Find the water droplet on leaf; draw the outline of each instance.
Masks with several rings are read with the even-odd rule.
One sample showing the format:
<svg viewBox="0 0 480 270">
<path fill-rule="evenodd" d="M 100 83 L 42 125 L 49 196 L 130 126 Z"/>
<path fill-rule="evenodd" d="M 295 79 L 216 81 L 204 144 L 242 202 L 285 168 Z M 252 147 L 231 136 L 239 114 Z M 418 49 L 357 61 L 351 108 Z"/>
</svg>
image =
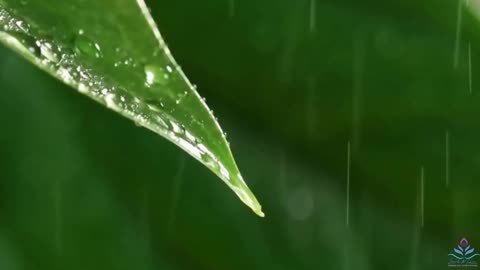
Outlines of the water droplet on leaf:
<svg viewBox="0 0 480 270">
<path fill-rule="evenodd" d="M 30 32 L 30 25 L 24 22 L 25 21 L 16 21 L 15 24 L 16 24 L 18 28 L 20 28 L 23 32 L 28 33 Z"/>
<path fill-rule="evenodd" d="M 57 63 L 59 60 L 59 51 L 57 47 L 52 44 L 48 42 L 42 41 L 37 41 L 37 45 L 40 49 L 40 51 L 41 55 L 49 61 L 55 63 Z"/>
<path fill-rule="evenodd" d="M 168 75 L 163 68 L 158 66 L 152 65 L 145 65 L 144 69 L 145 73 L 145 84 L 150 87 L 151 86 L 155 84 L 165 85 L 170 77 Z"/>
<path fill-rule="evenodd" d="M 100 58 L 103 56 L 101 50 L 100 46 L 84 35 L 82 30 L 79 31 L 80 34 L 76 36 L 75 43 L 75 48 L 77 52 L 87 56 L 89 57 Z"/>
<path fill-rule="evenodd" d="M 147 103 L 148 108 L 154 111 L 161 112 L 164 106 L 163 103 L 157 100 L 148 100 L 144 101 Z"/>
</svg>

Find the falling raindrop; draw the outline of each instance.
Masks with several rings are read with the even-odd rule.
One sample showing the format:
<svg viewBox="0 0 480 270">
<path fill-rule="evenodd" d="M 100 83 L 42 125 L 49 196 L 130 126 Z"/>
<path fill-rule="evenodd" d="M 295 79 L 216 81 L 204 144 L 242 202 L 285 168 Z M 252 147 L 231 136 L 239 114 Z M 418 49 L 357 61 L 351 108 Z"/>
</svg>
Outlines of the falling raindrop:
<svg viewBox="0 0 480 270">
<path fill-rule="evenodd" d="M 454 55 L 453 64 L 454 68 L 458 67 L 459 60 L 460 46 L 461 35 L 462 15 L 463 12 L 462 5 L 463 0 L 458 0 L 457 17 L 456 29 L 455 42 Z"/>
<path fill-rule="evenodd" d="M 448 129 L 445 133 L 445 171 L 446 187 L 448 188 L 450 180 L 450 134 Z"/>
<path fill-rule="evenodd" d="M 349 224 L 349 216 L 350 208 L 349 210 L 350 204 L 350 185 L 351 165 L 351 145 L 350 141 L 348 141 L 347 146 L 347 171 L 346 182 L 347 180 L 346 189 L 346 225 L 348 228 Z"/>
<path fill-rule="evenodd" d="M 424 178 L 425 178 L 424 168 L 425 167 L 421 166 L 420 178 L 421 190 L 420 189 L 421 197 L 421 209 L 420 207 L 421 213 L 421 227 L 424 227 L 424 180 L 425 182 Z"/>
<path fill-rule="evenodd" d="M 469 93 L 472 94 L 472 59 L 471 44 L 472 43 L 468 42 L 468 75 L 469 89 Z"/>
<path fill-rule="evenodd" d="M 310 0 L 309 11 L 309 29 L 311 33 L 315 32 L 316 28 L 316 0 Z"/>
<path fill-rule="evenodd" d="M 317 111 L 316 92 L 316 79 L 311 77 L 308 81 L 307 93 L 305 96 L 306 100 L 305 101 L 305 119 L 306 123 L 307 133 L 311 139 L 317 135 L 316 130 Z"/>
<path fill-rule="evenodd" d="M 62 206 L 62 202 L 63 194 L 62 183 L 58 180 L 53 182 L 54 204 L 55 220 L 55 245 L 57 253 L 59 254 L 62 252 L 63 240 L 63 227 Z"/>
</svg>

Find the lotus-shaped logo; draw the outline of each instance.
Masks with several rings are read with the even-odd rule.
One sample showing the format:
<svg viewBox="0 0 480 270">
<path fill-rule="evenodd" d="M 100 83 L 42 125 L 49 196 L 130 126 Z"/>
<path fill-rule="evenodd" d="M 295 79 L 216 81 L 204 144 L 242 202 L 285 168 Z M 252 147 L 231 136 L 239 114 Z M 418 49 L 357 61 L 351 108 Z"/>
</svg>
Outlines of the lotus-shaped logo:
<svg viewBox="0 0 480 270">
<path fill-rule="evenodd" d="M 455 253 L 450 253 L 447 255 L 451 258 L 448 264 L 449 266 L 454 267 L 464 266 L 465 267 L 475 267 L 477 266 L 477 262 L 473 260 L 472 259 L 480 255 L 479 253 L 474 253 L 474 248 L 470 247 L 468 240 L 464 237 L 460 240 L 460 241 L 458 246 L 453 249 Z"/>
</svg>

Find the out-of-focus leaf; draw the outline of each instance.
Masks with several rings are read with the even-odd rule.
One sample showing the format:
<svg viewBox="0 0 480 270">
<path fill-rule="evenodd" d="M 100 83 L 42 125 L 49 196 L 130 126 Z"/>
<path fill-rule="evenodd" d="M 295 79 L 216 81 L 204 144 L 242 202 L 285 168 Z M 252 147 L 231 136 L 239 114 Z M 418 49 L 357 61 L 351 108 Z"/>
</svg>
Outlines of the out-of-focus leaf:
<svg viewBox="0 0 480 270">
<path fill-rule="evenodd" d="M 212 113 L 176 63 L 160 34 L 143 0 L 75 0 L 71 1 L 55 0 L 48 1 L 32 0 L 0 0 L 0 41 L 16 51 L 42 69 L 86 95 L 128 118 L 168 139 L 204 164 L 217 175 L 238 195 L 240 199 L 259 215 L 263 216 L 260 205 L 243 180 L 232 155 L 224 134 Z"/>
</svg>

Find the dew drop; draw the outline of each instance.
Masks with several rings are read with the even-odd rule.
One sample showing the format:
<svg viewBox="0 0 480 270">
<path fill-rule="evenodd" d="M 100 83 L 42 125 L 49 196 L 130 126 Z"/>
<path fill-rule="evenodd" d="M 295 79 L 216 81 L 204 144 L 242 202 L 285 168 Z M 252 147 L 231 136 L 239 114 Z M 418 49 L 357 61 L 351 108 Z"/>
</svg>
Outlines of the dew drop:
<svg viewBox="0 0 480 270">
<path fill-rule="evenodd" d="M 65 68 L 62 67 L 57 70 L 57 74 L 64 82 L 68 84 L 72 83 L 73 79 L 73 77 L 71 71 Z"/>
<path fill-rule="evenodd" d="M 12 36 L 15 40 L 25 47 L 25 49 L 37 57 L 41 57 L 40 47 L 36 44 L 36 39 L 35 39 L 31 36 L 27 34 L 22 32 L 10 31 L 5 31 L 9 34 L 8 35 Z"/>
<path fill-rule="evenodd" d="M 78 89 L 80 92 L 85 94 L 88 93 L 89 88 L 84 84 L 83 83 L 79 83 L 78 88 Z"/>
<path fill-rule="evenodd" d="M 183 135 L 185 132 L 185 128 L 181 125 L 173 121 L 170 122 L 170 123 L 173 129 L 173 131 L 178 137 L 178 135 L 183 136 Z"/>
<path fill-rule="evenodd" d="M 127 59 L 123 61 L 123 64 L 126 66 L 131 66 L 135 65 L 132 63 L 134 62 L 132 58 L 127 58 Z"/>
<path fill-rule="evenodd" d="M 22 21 L 16 21 L 15 23 L 17 27 L 21 30 L 26 33 L 29 33 L 30 31 L 30 25 Z"/>
<path fill-rule="evenodd" d="M 96 43 L 84 35 L 83 34 L 83 30 L 80 30 L 75 40 L 75 48 L 78 53 L 85 55 L 89 57 L 100 58 L 103 56 L 99 44 Z"/>
<path fill-rule="evenodd" d="M 145 73 L 145 84 L 149 87 L 150 87 L 155 84 L 165 85 L 168 82 L 169 76 L 162 67 L 157 66 L 153 65 L 145 65 L 144 69 Z"/>
<path fill-rule="evenodd" d="M 59 52 L 58 48 L 54 45 L 48 42 L 42 41 L 37 41 L 36 45 L 40 48 L 40 52 L 42 56 L 46 59 L 51 62 L 56 63 L 59 61 Z"/>
<path fill-rule="evenodd" d="M 185 136 L 189 142 L 194 143 L 192 144 L 197 144 L 197 140 L 196 137 L 189 132 L 187 131 L 185 131 Z"/>
<path fill-rule="evenodd" d="M 147 100 L 145 101 L 149 109 L 150 109 L 157 112 L 161 112 L 164 106 L 162 102 L 157 100 Z"/>
<path fill-rule="evenodd" d="M 119 110 L 119 107 L 118 107 L 116 95 L 110 93 L 108 89 L 102 89 L 102 94 L 105 101 L 107 107 L 114 110 Z"/>
</svg>

